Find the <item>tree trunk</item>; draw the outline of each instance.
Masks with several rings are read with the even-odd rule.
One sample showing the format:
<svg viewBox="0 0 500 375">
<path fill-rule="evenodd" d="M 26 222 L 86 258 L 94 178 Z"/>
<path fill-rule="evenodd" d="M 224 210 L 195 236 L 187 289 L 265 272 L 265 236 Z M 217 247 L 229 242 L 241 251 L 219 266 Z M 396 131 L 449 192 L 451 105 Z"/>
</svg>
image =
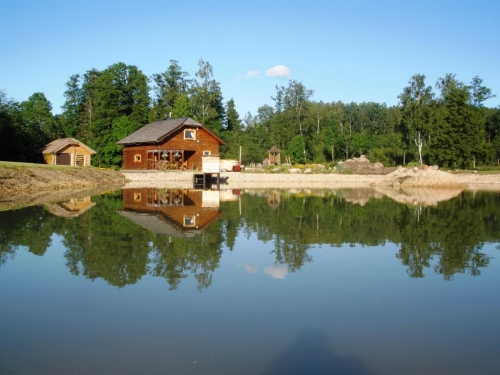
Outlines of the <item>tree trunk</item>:
<svg viewBox="0 0 500 375">
<path fill-rule="evenodd" d="M 423 163 L 422 156 L 422 152 L 423 142 L 421 137 L 421 133 L 419 132 L 417 132 L 418 139 L 419 140 L 415 139 L 415 143 L 418 149 L 419 157 L 419 161 L 421 166 Z"/>
</svg>

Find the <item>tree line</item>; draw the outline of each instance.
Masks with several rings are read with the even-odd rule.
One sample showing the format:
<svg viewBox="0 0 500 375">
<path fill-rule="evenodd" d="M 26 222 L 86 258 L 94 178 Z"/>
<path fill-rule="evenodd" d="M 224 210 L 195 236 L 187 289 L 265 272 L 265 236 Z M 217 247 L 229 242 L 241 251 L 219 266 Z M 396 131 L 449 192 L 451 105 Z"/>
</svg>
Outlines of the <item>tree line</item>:
<svg viewBox="0 0 500 375">
<path fill-rule="evenodd" d="M 477 75 L 469 84 L 462 83 L 452 74 L 447 74 L 436 82 L 435 89 L 427 83 L 425 75 L 415 74 L 397 96 L 398 104 L 394 106 L 372 102 L 353 103 L 312 101 L 314 92 L 299 81 L 289 80 L 286 86 L 275 86 L 276 92 L 272 98 L 274 105 L 260 106 L 255 115 L 248 113 L 241 117 L 232 98 L 225 103 L 220 85 L 215 79 L 213 68 L 210 63 L 200 59 L 194 77 L 184 71 L 176 60 L 171 60 L 166 71 L 148 76 L 135 66 L 117 63 L 103 70 L 92 69 L 82 74 L 71 75 L 66 84 L 65 101 L 60 114 L 53 115 L 51 102 L 39 91 L 20 103 L 7 97 L 6 93 L 0 90 L 0 159 L 11 161 L 32 161 L 35 150 L 59 137 L 75 137 L 97 152 L 93 160 L 93 165 L 121 167 L 123 149 L 115 143 L 147 123 L 168 118 L 192 117 L 206 126 L 227 143 L 221 149 L 221 157 L 234 159 L 239 157 L 240 145 L 243 150 L 242 160 L 243 164 L 263 162 L 267 155 L 267 150 L 276 145 L 294 163 L 331 163 L 362 155 L 386 165 L 431 164 L 452 168 L 473 168 L 498 164 L 500 157 L 500 107 L 490 108 L 484 106 L 485 101 L 495 96 Z"/>
</svg>

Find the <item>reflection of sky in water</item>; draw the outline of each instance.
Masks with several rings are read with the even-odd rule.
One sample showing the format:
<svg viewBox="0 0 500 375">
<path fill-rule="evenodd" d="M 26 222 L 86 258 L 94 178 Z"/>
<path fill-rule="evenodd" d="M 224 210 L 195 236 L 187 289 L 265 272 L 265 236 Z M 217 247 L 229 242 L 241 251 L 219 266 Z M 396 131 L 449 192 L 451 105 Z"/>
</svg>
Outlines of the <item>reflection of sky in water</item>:
<svg viewBox="0 0 500 375">
<path fill-rule="evenodd" d="M 264 268 L 264 272 L 272 277 L 276 279 L 284 279 L 288 273 L 287 267 L 283 266 L 268 266 Z"/>
<path fill-rule="evenodd" d="M 286 266 L 279 266 L 273 265 L 271 266 L 267 266 L 263 268 L 264 273 L 274 278 L 279 279 L 284 279 L 288 273 L 288 270 Z M 247 273 L 251 274 L 255 274 L 259 273 L 259 267 L 255 265 L 248 264 L 239 264 L 236 266 L 241 267 L 243 267 L 246 271 Z"/>
<path fill-rule="evenodd" d="M 275 279 L 284 279 L 288 274 L 288 269 L 287 265 L 275 264 L 276 259 L 272 252 L 273 251 L 273 247 L 272 243 L 265 244 L 260 241 L 253 235 L 248 238 L 240 235 L 238 239 L 240 246 L 227 255 L 233 263 L 238 268 L 244 269 L 247 274 L 260 274 L 269 276 Z M 222 258 L 221 263 L 225 261 L 228 258 L 224 257 Z"/>
<path fill-rule="evenodd" d="M 137 283 L 120 288 L 113 287 L 99 277 L 92 281 L 83 276 L 72 276 L 66 267 L 65 248 L 58 236 L 53 236 L 51 245 L 44 256 L 36 256 L 22 249 L 0 269 L 0 333 L 0 373 L 78 373 L 107 374 L 111 373 L 236 374 L 350 373 L 361 374 L 450 374 L 495 373 L 500 365 L 497 349 L 500 344 L 500 327 L 497 316 L 500 309 L 500 262 L 494 258 L 479 278 L 466 273 L 454 275 L 453 281 L 446 281 L 431 270 L 437 259 L 432 260 L 423 279 L 410 278 L 396 256 L 399 247 L 391 243 L 379 246 L 344 245 L 340 247 L 312 246 L 308 252 L 312 259 L 296 272 L 288 272 L 286 265 L 276 263 L 273 241 L 263 242 L 253 235 L 239 234 L 232 251 L 225 248 L 211 286 L 199 293 L 196 279 L 191 275 L 181 281 L 177 290 L 170 291 L 166 279 L 145 275 Z M 498 258 L 497 243 L 484 245 L 482 251 L 489 256 Z"/>
</svg>

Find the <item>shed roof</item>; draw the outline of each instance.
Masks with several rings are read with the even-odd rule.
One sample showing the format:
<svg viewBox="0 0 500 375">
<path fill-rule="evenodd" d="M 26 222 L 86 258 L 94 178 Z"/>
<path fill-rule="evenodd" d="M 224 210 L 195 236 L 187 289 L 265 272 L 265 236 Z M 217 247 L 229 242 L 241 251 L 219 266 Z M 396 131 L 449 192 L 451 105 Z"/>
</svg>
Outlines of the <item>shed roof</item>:
<svg viewBox="0 0 500 375">
<path fill-rule="evenodd" d="M 274 146 L 269 150 L 267 151 L 270 153 L 280 153 L 280 150 L 275 146 Z"/>
<path fill-rule="evenodd" d="M 166 120 L 156 121 L 146 125 L 119 141 L 116 143 L 122 145 L 126 145 L 146 143 L 155 143 L 160 141 L 175 131 L 185 126 L 196 126 L 204 129 L 217 139 L 220 144 L 224 144 L 224 141 L 200 123 L 188 117 L 185 118 L 175 119 L 170 118 Z"/>
<path fill-rule="evenodd" d="M 82 147 L 88 150 L 91 154 L 95 154 L 96 152 L 87 146 L 83 143 L 73 138 L 60 138 L 62 139 L 57 139 L 49 143 L 43 147 L 37 150 L 36 153 L 40 153 L 47 154 L 55 153 L 60 150 L 66 147 L 71 145 L 78 146 Z"/>
</svg>

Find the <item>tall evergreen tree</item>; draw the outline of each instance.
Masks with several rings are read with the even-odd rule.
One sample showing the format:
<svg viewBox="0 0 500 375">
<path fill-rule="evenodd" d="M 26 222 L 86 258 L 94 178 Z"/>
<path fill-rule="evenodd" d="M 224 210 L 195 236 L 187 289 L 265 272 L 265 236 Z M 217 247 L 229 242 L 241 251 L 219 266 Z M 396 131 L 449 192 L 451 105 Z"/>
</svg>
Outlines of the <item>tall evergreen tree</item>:
<svg viewBox="0 0 500 375">
<path fill-rule="evenodd" d="M 475 160 L 480 154 L 484 145 L 485 134 L 484 121 L 479 112 L 471 103 L 471 95 L 468 87 L 461 82 L 457 80 L 453 74 L 449 74 L 438 80 L 437 87 L 441 92 L 441 96 L 439 102 L 439 115 L 435 134 L 432 139 L 432 144 L 431 157 L 436 164 L 452 167 L 458 166 L 462 167 L 471 166 L 475 166 Z"/>
<path fill-rule="evenodd" d="M 241 121 L 239 117 L 239 115 L 236 109 L 234 100 L 232 97 L 227 103 L 225 111 L 226 113 L 225 123 L 224 130 L 227 131 L 235 131 L 237 132 L 241 130 Z"/>
<path fill-rule="evenodd" d="M 64 105 L 62 106 L 63 112 L 61 116 L 61 121 L 64 132 L 67 137 L 79 137 L 79 126 L 82 120 L 82 112 L 84 107 L 83 90 L 81 86 L 79 73 L 71 76 L 66 84 L 67 89 L 64 94 L 65 100 L 66 98 Z"/>
<path fill-rule="evenodd" d="M 154 83 L 153 89 L 154 93 L 153 104 L 151 111 L 151 121 L 166 119 L 175 109 L 179 111 L 179 104 L 175 105 L 179 98 L 188 94 L 189 84 L 189 73 L 182 71 L 182 70 L 177 60 L 170 60 L 170 64 L 167 70 L 162 73 L 152 75 L 152 79 Z"/>
<path fill-rule="evenodd" d="M 93 164 L 108 166 L 121 165 L 121 149 L 114 144 L 120 139 L 148 122 L 150 102 L 148 84 L 148 78 L 136 67 L 117 62 L 102 71 L 95 69 L 88 70 L 81 79 L 79 75 L 72 75 L 67 84 L 66 99 L 61 120 L 67 135 L 77 137 L 96 151 L 96 155 L 93 159 Z"/>
<path fill-rule="evenodd" d="M 238 113 L 236 109 L 234 100 L 231 98 L 226 105 L 225 111 L 226 113 L 224 130 L 221 135 L 226 144 L 221 147 L 221 155 L 225 158 L 235 159 L 239 159 L 239 149 L 242 145 L 241 132 L 241 121 Z"/>
</svg>

